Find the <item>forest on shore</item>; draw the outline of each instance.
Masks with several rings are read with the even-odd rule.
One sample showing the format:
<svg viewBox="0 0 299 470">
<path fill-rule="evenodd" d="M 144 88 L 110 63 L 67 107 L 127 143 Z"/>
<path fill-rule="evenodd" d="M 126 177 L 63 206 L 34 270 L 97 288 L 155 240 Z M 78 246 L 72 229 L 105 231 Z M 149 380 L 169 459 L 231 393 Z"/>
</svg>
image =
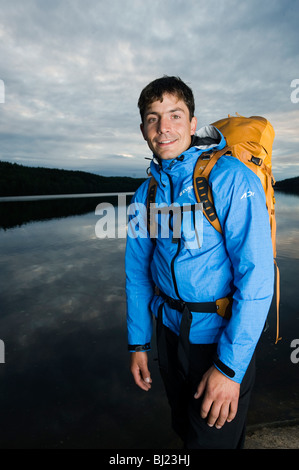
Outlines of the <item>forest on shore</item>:
<svg viewBox="0 0 299 470">
<path fill-rule="evenodd" d="M 144 182 L 146 178 L 120 177 L 107 177 L 87 172 L 61 169 L 53 169 L 41 167 L 31 167 L 25 166 L 15 163 L 0 161 L 0 197 L 24 196 L 70 194 L 101 193 L 128 192 L 135 192 L 138 187 Z M 276 182 L 274 189 L 280 191 L 291 194 L 299 194 L 299 177 L 294 177 Z"/>
<path fill-rule="evenodd" d="M 135 192 L 137 188 L 141 185 L 145 178 L 122 177 L 107 177 L 82 171 L 78 171 L 37 167 L 30 167 L 8 162 L 0 161 L 0 197 L 46 195 L 67 194 L 101 193 L 124 192 Z"/>
<path fill-rule="evenodd" d="M 299 177 L 292 177 L 294 178 L 284 179 L 286 180 L 277 181 L 274 187 L 275 190 L 278 190 L 286 193 L 293 194 L 299 194 Z"/>
</svg>

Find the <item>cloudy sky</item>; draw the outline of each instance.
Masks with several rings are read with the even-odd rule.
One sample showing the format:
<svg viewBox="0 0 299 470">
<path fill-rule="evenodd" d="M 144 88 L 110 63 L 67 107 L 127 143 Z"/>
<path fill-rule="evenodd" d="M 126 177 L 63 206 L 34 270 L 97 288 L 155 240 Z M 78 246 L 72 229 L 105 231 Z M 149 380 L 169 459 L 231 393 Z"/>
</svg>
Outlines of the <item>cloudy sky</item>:
<svg viewBox="0 0 299 470">
<path fill-rule="evenodd" d="M 263 115 L 271 121 L 276 132 L 273 156 L 274 175 L 277 180 L 299 175 L 299 0 L 169 0 L 0 0 L 0 78 L 5 88 L 5 96 L 0 97 L 0 160 L 15 162 L 25 165 L 84 170 L 104 175 L 127 175 L 143 177 L 149 162 L 144 157 L 151 155 L 140 133 L 137 102 L 141 89 L 150 81 L 165 74 L 180 76 L 194 90 L 199 127 L 236 112 L 245 115 Z"/>
</svg>

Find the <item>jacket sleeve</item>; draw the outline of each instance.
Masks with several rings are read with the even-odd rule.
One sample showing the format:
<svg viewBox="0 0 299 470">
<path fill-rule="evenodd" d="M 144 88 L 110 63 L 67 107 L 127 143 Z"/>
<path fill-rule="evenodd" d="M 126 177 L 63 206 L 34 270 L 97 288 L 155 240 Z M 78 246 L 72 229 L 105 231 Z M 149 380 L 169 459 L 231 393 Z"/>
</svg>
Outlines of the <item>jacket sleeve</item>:
<svg viewBox="0 0 299 470">
<path fill-rule="evenodd" d="M 241 383 L 264 327 L 273 296 L 274 280 L 274 264 L 269 217 L 266 206 L 264 190 L 258 177 L 240 161 L 234 159 L 225 170 L 225 162 L 220 160 L 215 168 L 212 189 L 216 209 L 223 231 L 225 246 L 232 265 L 234 285 L 232 316 L 224 330 L 218 343 L 218 356 L 215 360 L 215 366 L 225 375 L 237 382 Z"/>
<path fill-rule="evenodd" d="M 130 352 L 139 351 L 145 351 L 151 349 L 152 323 L 152 316 L 149 305 L 154 293 L 154 286 L 151 275 L 150 266 L 154 245 L 147 232 L 146 204 L 147 184 L 140 187 L 135 194 L 129 207 L 129 217 L 127 238 L 125 260 L 126 280 L 127 320 L 128 342 L 128 348 Z"/>
</svg>

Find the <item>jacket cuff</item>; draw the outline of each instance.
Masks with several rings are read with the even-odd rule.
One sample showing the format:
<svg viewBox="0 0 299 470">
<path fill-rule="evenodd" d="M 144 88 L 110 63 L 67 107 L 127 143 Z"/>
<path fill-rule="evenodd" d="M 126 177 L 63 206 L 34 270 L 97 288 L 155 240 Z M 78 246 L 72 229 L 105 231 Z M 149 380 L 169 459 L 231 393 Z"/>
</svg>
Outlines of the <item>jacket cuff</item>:
<svg viewBox="0 0 299 470">
<path fill-rule="evenodd" d="M 131 352 L 140 352 L 147 351 L 151 349 L 151 347 L 150 343 L 147 343 L 143 345 L 128 345 L 128 350 Z"/>
<path fill-rule="evenodd" d="M 221 361 L 218 356 L 215 356 L 214 360 L 214 364 L 219 371 L 229 378 L 232 379 L 235 377 L 235 372 L 234 370 L 230 368 Z"/>
</svg>

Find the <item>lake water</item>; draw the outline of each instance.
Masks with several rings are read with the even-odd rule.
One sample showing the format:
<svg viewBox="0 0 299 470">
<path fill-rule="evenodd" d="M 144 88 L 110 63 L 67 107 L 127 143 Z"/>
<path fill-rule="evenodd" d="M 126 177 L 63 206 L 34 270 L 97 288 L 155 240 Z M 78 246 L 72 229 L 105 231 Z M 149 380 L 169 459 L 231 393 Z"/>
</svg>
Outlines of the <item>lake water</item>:
<svg viewBox="0 0 299 470">
<path fill-rule="evenodd" d="M 127 348 L 125 309 L 125 284 L 124 261 L 125 239 L 98 239 L 95 234 L 95 226 L 99 218 L 94 209 L 104 198 L 96 197 L 36 201 L 0 202 L 0 337 L 5 343 L 5 364 L 0 364 L 0 448 L 45 448 L 152 449 L 175 448 L 180 444 L 171 429 L 169 410 L 157 366 L 155 346 L 149 354 L 150 367 L 153 379 L 153 388 L 148 394 L 136 388 L 129 370 L 129 355 Z M 299 197 L 277 193 L 277 234 L 278 262 L 281 274 L 281 306 L 280 329 L 282 340 L 275 346 L 276 314 L 274 302 L 269 313 L 269 329 L 263 334 L 257 350 L 257 378 L 248 419 L 248 425 L 299 419 L 299 363 L 291 362 L 291 342 L 299 337 L 298 277 L 299 271 Z"/>
</svg>

